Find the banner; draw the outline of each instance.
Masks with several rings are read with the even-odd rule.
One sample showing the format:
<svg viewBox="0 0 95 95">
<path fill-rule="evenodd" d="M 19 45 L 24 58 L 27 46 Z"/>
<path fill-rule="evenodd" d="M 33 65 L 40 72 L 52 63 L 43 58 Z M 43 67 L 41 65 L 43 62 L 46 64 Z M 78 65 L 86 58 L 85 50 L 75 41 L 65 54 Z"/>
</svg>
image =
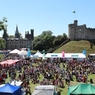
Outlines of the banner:
<svg viewBox="0 0 95 95">
<path fill-rule="evenodd" d="M 65 57 L 65 51 L 63 49 L 62 53 L 62 57 Z"/>
<path fill-rule="evenodd" d="M 30 57 L 31 54 L 30 49 L 28 46 L 28 52 L 27 56 Z"/>
<path fill-rule="evenodd" d="M 84 48 L 83 53 L 86 57 L 86 50 Z"/>
<path fill-rule="evenodd" d="M 43 50 L 43 59 L 45 59 L 45 50 Z"/>
</svg>

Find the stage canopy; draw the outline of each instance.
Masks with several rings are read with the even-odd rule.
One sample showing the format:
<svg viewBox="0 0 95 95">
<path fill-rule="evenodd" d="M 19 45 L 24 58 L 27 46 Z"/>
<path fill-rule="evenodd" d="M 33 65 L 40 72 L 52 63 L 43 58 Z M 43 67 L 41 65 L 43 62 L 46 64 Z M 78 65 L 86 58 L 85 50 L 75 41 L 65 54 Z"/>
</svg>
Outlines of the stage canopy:
<svg viewBox="0 0 95 95">
<path fill-rule="evenodd" d="M 14 86 L 8 83 L 6 84 L 2 87 L 0 89 L 0 95 L 22 95 L 21 91 L 21 87 L 19 86 Z"/>
<path fill-rule="evenodd" d="M 74 86 L 70 86 L 68 91 L 68 95 L 83 95 L 83 94 L 87 95 L 91 95 L 91 94 L 95 95 L 95 86 L 90 84 L 81 83 L 81 84 Z"/>
</svg>

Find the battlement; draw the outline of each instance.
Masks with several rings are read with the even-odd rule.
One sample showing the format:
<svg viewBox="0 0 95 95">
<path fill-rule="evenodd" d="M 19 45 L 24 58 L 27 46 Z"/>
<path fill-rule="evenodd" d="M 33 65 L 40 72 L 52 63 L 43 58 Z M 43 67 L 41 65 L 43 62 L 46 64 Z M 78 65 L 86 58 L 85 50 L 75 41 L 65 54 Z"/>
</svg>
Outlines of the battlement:
<svg viewBox="0 0 95 95">
<path fill-rule="evenodd" d="M 95 28 L 90 28 L 91 27 L 87 28 L 88 31 L 92 31 L 95 32 Z"/>
</svg>

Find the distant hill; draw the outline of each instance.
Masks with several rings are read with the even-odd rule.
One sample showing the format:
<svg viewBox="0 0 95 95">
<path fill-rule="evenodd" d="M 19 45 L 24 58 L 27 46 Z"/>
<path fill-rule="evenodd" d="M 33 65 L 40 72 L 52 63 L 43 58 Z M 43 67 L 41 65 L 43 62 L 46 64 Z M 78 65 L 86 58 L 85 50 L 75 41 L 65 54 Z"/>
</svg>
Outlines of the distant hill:
<svg viewBox="0 0 95 95">
<path fill-rule="evenodd" d="M 80 41 L 71 41 L 67 43 L 61 47 L 54 51 L 54 53 L 61 53 L 63 49 L 66 53 L 81 53 L 83 49 L 86 49 L 87 51 L 87 55 L 91 53 L 95 53 L 95 44 L 93 44 L 92 50 L 90 46 L 90 41 L 82 40 L 78 40 Z"/>
</svg>

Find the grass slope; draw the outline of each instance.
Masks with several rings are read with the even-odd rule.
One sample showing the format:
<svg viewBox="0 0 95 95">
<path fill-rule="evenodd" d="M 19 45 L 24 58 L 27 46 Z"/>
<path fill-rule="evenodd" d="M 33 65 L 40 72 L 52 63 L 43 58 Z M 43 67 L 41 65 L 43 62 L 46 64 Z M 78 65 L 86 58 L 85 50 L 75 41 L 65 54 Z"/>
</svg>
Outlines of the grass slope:
<svg viewBox="0 0 95 95">
<path fill-rule="evenodd" d="M 94 53 L 95 51 L 95 45 L 93 45 L 93 49 L 90 49 L 90 42 L 85 40 L 82 40 L 78 41 L 71 41 L 64 45 L 58 49 L 53 52 L 56 53 L 61 53 L 63 49 L 66 53 L 81 53 L 83 49 L 86 49 L 87 51 L 87 55 L 91 53 Z"/>
</svg>

